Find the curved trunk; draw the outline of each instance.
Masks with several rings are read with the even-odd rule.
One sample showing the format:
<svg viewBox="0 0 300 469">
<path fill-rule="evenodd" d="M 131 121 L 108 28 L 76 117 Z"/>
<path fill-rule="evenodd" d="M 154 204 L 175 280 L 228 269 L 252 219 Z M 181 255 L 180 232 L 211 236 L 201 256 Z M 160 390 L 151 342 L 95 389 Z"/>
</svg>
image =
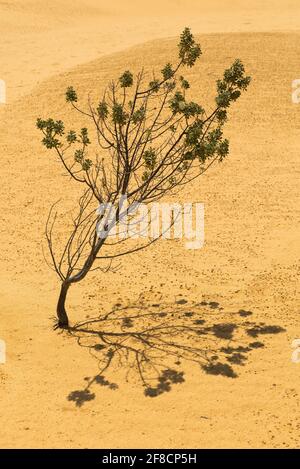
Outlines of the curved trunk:
<svg viewBox="0 0 300 469">
<path fill-rule="evenodd" d="M 101 247 L 104 243 L 104 239 L 101 239 L 96 246 L 92 251 L 85 262 L 81 270 L 77 274 L 72 277 L 68 277 L 61 285 L 60 295 L 58 300 L 57 307 L 58 327 L 63 328 L 69 328 L 69 322 L 67 313 L 65 307 L 66 298 L 67 294 L 69 288 L 72 283 L 76 283 L 84 279 L 87 274 L 91 268 Z"/>
<path fill-rule="evenodd" d="M 58 327 L 63 328 L 68 328 L 69 324 L 69 322 L 67 314 L 65 307 L 65 303 L 67 294 L 70 284 L 68 283 L 62 283 L 61 287 L 60 294 L 57 305 L 57 307 Z"/>
</svg>

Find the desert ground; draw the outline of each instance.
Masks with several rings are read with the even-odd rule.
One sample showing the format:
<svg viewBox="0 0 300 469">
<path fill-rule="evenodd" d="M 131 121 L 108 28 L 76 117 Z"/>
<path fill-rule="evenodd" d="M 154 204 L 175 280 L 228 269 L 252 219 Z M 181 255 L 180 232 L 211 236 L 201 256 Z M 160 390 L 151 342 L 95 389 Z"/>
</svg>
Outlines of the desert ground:
<svg viewBox="0 0 300 469">
<path fill-rule="evenodd" d="M 7 84 L 7 103 L 0 104 L 1 194 L 0 338 L 6 342 L 7 351 L 6 364 L 0 364 L 0 448 L 299 448 L 300 426 L 300 364 L 291 362 L 292 341 L 300 337 L 299 309 L 299 197 L 300 107 L 292 102 L 292 81 L 300 77 L 300 6 L 298 1 L 178 0 L 111 2 L 88 0 L 42 2 L 38 0 L 0 0 L 0 77 Z M 179 360 L 167 354 L 161 358 L 160 366 L 177 370 L 179 377 L 168 391 L 155 396 L 145 395 L 145 387 L 131 354 L 117 357 L 97 380 L 105 353 L 90 336 L 81 338 L 52 328 L 60 282 L 44 261 L 43 252 L 45 224 L 50 205 L 60 197 L 69 208 L 78 194 L 78 187 L 66 178 L 55 156 L 43 148 L 35 122 L 37 117 L 63 118 L 79 127 L 83 121 L 66 106 L 64 95 L 67 86 L 74 85 L 84 103 L 90 94 L 98 96 L 106 83 L 128 69 L 137 72 L 142 68 L 160 70 L 165 62 L 174 58 L 179 34 L 185 26 L 190 26 L 204 52 L 196 66 L 186 74 L 198 99 L 209 105 L 214 94 L 215 82 L 236 57 L 241 59 L 252 79 L 249 89 L 232 108 L 226 129 L 231 145 L 230 156 L 180 192 L 179 201 L 203 202 L 205 206 L 205 246 L 199 250 L 186 250 L 183 240 L 161 240 L 147 249 L 122 259 L 118 272 L 93 272 L 81 283 L 71 288 L 68 307 L 72 324 L 98 317 L 121 318 L 113 324 L 132 331 L 152 321 L 163 324 L 190 321 L 208 325 L 214 334 L 202 334 L 200 346 L 230 365 L 231 373 L 215 374 L 188 357 Z M 221 328 L 225 324 L 235 324 L 234 336 Z"/>
</svg>

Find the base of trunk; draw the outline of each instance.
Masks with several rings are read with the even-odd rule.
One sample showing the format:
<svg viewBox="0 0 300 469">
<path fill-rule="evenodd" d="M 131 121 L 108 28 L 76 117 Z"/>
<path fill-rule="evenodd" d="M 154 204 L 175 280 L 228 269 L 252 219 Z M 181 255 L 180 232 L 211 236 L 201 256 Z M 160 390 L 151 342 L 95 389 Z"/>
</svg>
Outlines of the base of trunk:
<svg viewBox="0 0 300 469">
<path fill-rule="evenodd" d="M 58 326 L 60 328 L 68 328 L 69 326 L 69 322 L 67 313 L 65 307 L 65 303 L 68 290 L 70 285 L 66 284 L 62 283 L 60 294 L 57 306 L 57 310 Z"/>
</svg>

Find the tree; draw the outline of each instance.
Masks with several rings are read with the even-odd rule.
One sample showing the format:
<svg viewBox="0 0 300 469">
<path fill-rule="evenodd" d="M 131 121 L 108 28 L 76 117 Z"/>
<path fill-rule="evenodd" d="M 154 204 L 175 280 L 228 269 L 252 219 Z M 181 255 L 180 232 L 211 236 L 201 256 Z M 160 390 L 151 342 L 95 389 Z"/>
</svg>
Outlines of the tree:
<svg viewBox="0 0 300 469">
<path fill-rule="evenodd" d="M 223 78 L 217 81 L 217 91 L 214 110 L 207 113 L 200 104 L 188 99 L 189 83 L 180 71 L 185 67 L 193 67 L 201 53 L 200 45 L 196 43 L 189 28 L 185 28 L 180 37 L 178 62 L 174 67 L 170 62 L 165 65 L 159 76 L 152 75 L 150 81 L 144 69 L 134 77 L 131 71 L 126 70 L 117 81 L 111 81 L 96 106 L 88 100 L 87 109 L 82 109 L 77 106 L 78 96 L 72 85 L 66 90 L 66 101 L 86 119 L 92 123 L 95 136 L 94 150 L 90 138 L 90 132 L 85 126 L 78 132 L 71 130 L 66 132 L 64 123 L 60 120 L 37 118 L 37 126 L 43 134 L 43 146 L 56 152 L 67 174 L 85 189 L 79 201 L 79 209 L 73 220 L 73 226 L 62 251 L 58 257 L 53 244 L 53 231 L 57 215 L 52 205 L 46 224 L 46 234 L 52 266 L 61 280 L 61 288 L 57 306 L 58 327 L 67 328 L 69 323 L 65 305 L 67 293 L 71 285 L 80 281 L 91 271 L 98 268 L 97 261 L 107 259 L 111 263 L 101 271 L 110 269 L 112 259 L 143 249 L 157 239 L 148 240 L 145 244 L 116 252 L 114 246 L 111 253 L 101 255 L 104 246 L 111 246 L 110 235 L 114 228 L 122 223 L 125 215 L 125 208 L 122 201 L 125 194 L 129 208 L 156 201 L 200 176 L 216 161 L 222 161 L 229 152 L 229 142 L 223 135 L 223 127 L 226 121 L 229 106 L 240 97 L 242 91 L 246 90 L 250 82 L 250 77 L 246 76 L 242 62 L 238 59 L 224 73 Z M 95 202 L 99 206 L 110 206 L 114 208 L 114 218 L 100 210 L 95 211 Z M 97 147 L 101 152 L 101 158 L 98 154 Z M 118 243 L 123 246 L 123 239 Z"/>
</svg>

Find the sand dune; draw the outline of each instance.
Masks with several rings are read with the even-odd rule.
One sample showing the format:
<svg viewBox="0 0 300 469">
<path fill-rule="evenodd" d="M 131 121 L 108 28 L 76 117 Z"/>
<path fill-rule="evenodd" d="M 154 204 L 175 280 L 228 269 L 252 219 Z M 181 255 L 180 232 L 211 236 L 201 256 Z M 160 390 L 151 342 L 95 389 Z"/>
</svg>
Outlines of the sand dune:
<svg viewBox="0 0 300 469">
<path fill-rule="evenodd" d="M 187 2 L 166 2 L 153 2 L 146 16 L 143 2 L 110 2 L 108 6 L 103 2 L 51 2 L 51 6 L 37 1 L 0 1 L 0 22 L 6 38 L 1 43 L 1 65 L 8 87 L 8 104 L 0 108 L 1 187 L 0 206 L 1 214 L 0 239 L 2 250 L 0 275 L 1 295 L 0 337 L 7 342 L 7 363 L 0 366 L 0 422 L 5 431 L 0 433 L 0 447 L 113 447 L 260 447 L 293 447 L 299 445 L 299 365 L 291 362 L 291 341 L 300 337 L 298 276 L 299 272 L 299 108 L 291 101 L 291 81 L 299 76 L 299 33 L 293 31 L 297 29 L 298 2 L 270 2 L 253 2 L 246 10 L 241 1 Z M 193 71 L 187 74 L 199 99 L 208 104 L 212 99 L 214 82 L 233 59 L 240 56 L 253 79 L 250 89 L 233 108 L 227 132 L 231 140 L 231 153 L 228 159 L 182 193 L 179 200 L 204 201 L 206 213 L 205 248 L 198 251 L 186 251 L 182 241 L 160 241 L 142 254 L 132 255 L 117 274 L 91 274 L 87 280 L 72 289 L 69 304 L 72 322 L 110 311 L 114 305 L 142 301 L 141 313 L 154 304 L 166 305 L 170 312 L 181 298 L 187 301 L 182 311 L 202 314 L 208 323 L 216 324 L 237 318 L 246 327 L 248 321 L 283 327 L 285 332 L 261 335 L 262 348 L 253 349 L 244 365 L 235 364 L 236 378 L 209 375 L 191 362 L 182 363 L 185 381 L 155 399 L 145 397 L 139 377 L 126 362 L 107 371 L 106 379 L 120 387 L 116 390 L 96 383 L 92 389 L 96 398 L 78 408 L 67 398 L 72 391 L 83 389 L 87 380 L 98 373 L 97 361 L 71 337 L 63 337 L 51 329 L 59 282 L 45 264 L 42 253 L 44 226 L 50 203 L 62 196 L 68 207 L 77 193 L 77 187 L 67 181 L 53 155 L 42 148 L 35 121 L 38 116 L 66 117 L 67 122 L 80 126 L 82 122 L 65 107 L 64 89 L 72 83 L 84 102 L 90 90 L 100 93 L 104 84 L 125 69 L 137 70 L 142 66 L 159 69 L 174 52 L 177 40 L 162 37 L 177 35 L 183 24 L 190 24 L 199 34 L 204 55 Z M 239 310 L 252 311 L 251 318 L 240 316 Z M 204 301 L 211 304 L 200 308 L 197 304 Z M 195 12 L 187 10 L 193 4 Z"/>
<path fill-rule="evenodd" d="M 195 33 L 255 31 L 292 31 L 299 30 L 299 2 L 295 0 L 286 1 L 282 9 L 282 0 L 274 0 L 267 2 L 255 0 L 248 4 L 241 0 L 214 0 L 209 2 L 205 0 L 157 1 L 135 1 L 125 2 L 118 0 L 107 2 L 97 0 L 55 1 L 46 3 L 39 0 L 25 1 L 7 0 L 0 3 L 0 30 L 3 35 L 0 45 L 0 78 L 6 80 L 8 102 L 30 92 L 36 84 L 51 76 L 69 68 L 96 58 L 155 38 L 175 36 L 188 24 Z"/>
</svg>

